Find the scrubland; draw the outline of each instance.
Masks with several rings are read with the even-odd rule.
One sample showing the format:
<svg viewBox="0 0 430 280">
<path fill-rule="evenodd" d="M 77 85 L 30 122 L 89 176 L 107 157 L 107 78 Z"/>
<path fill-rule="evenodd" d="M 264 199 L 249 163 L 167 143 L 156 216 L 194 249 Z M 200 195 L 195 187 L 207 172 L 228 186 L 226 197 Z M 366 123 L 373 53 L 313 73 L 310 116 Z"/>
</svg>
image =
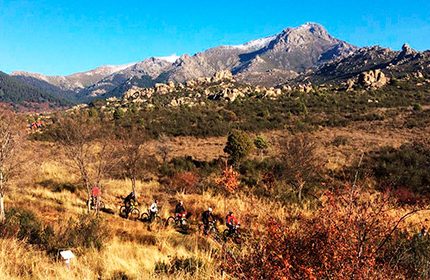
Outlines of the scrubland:
<svg viewBox="0 0 430 280">
<path fill-rule="evenodd" d="M 5 191 L 6 220 L 1 223 L 0 254 L 0 278 L 5 279 L 354 279 L 428 279 L 430 275 L 430 238 L 426 231 L 430 225 L 429 218 L 430 173 L 429 116 L 426 102 L 419 111 L 402 105 L 407 101 L 401 99 L 403 103 L 349 114 L 347 107 L 328 116 L 309 105 L 309 113 L 288 116 L 294 127 L 282 125 L 284 121 L 272 115 L 277 124 L 269 129 L 254 128 L 252 122 L 241 122 L 241 130 L 233 130 L 227 135 L 219 136 L 225 128 L 218 125 L 218 132 L 204 136 L 200 126 L 196 135 L 182 134 L 181 125 L 164 127 L 165 132 L 154 138 L 157 123 L 150 124 L 151 133 L 141 134 L 145 141 L 135 143 L 123 134 L 132 133 L 130 119 L 112 120 L 115 132 L 100 135 L 94 132 L 105 126 L 94 122 L 94 112 L 78 114 L 79 122 L 67 122 L 76 126 L 71 132 L 88 138 L 82 142 L 88 182 L 84 178 L 69 147 L 57 139 L 65 117 L 61 116 L 45 131 L 27 131 L 21 126 L 23 134 L 17 152 L 18 170 Z M 123 198 L 132 190 L 133 176 L 141 213 L 146 211 L 153 199 L 159 199 L 160 215 L 164 220 L 173 214 L 174 205 L 181 200 L 190 214 L 190 230 L 185 233 L 173 228 L 126 219 L 118 215 Z M 205 236 L 198 230 L 201 212 L 210 207 L 222 218 L 232 209 L 242 224 L 243 242 L 238 244 Z M 102 189 L 102 199 L 106 207 L 97 215 L 86 207 L 88 187 L 98 182 Z M 114 154 L 128 145 L 136 145 L 143 156 L 135 170 L 123 163 L 132 158 L 128 153 Z M 70 248 L 76 256 L 68 270 L 58 256 L 58 251 Z M 93 127 L 86 133 L 82 133 L 83 124 Z M 178 128 L 177 135 L 168 132 Z M 221 221 L 219 229 L 225 228 Z M 388 101 L 396 100 L 388 96 Z"/>
</svg>

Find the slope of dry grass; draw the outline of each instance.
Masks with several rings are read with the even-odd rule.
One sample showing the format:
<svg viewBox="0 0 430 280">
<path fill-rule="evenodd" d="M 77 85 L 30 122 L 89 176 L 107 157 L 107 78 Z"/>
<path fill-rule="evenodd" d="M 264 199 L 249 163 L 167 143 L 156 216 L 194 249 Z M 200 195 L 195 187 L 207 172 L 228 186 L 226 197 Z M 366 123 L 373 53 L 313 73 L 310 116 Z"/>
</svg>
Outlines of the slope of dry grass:
<svg viewBox="0 0 430 280">
<path fill-rule="evenodd" d="M 140 222 L 126 220 L 117 215 L 123 199 L 131 190 L 131 181 L 107 179 L 102 181 L 104 202 L 115 214 L 100 213 L 111 235 L 101 252 L 94 249 L 83 251 L 72 262 L 72 268 L 68 271 L 62 262 L 54 260 L 38 249 L 15 239 L 0 239 L 0 279 L 99 279 L 114 279 L 122 274 L 132 279 L 220 279 L 222 274 L 217 270 L 214 258 L 220 249 L 220 245 L 193 232 L 187 236 L 172 230 L 157 229 Z M 69 218 L 75 218 L 85 212 L 86 191 L 79 189 L 74 193 L 67 190 L 55 193 L 51 187 L 56 184 L 69 183 L 76 184 L 78 177 L 61 151 L 51 144 L 26 142 L 24 156 L 28 158 L 23 165 L 22 176 L 16 179 L 6 198 L 6 208 L 21 207 L 30 209 L 36 213 L 41 220 L 54 226 L 60 225 Z M 160 201 L 161 209 L 160 216 L 167 218 L 178 200 L 183 200 L 188 210 L 192 213 L 193 229 L 197 227 L 199 214 L 209 206 L 222 216 L 230 209 L 234 209 L 244 228 L 258 228 L 266 222 L 268 214 L 283 221 L 291 215 L 312 216 L 311 207 L 296 208 L 283 206 L 279 203 L 260 199 L 250 194 L 240 193 L 228 197 L 214 192 L 205 192 L 201 195 L 184 193 L 167 193 L 158 182 L 154 182 L 137 182 L 137 192 L 141 212 L 145 211 L 155 197 Z M 393 131 L 382 126 L 378 126 L 367 128 L 351 127 L 330 129 L 326 128 L 313 133 L 313 137 L 318 141 L 320 152 L 325 160 L 325 164 L 328 169 L 335 169 L 352 164 L 361 153 L 385 145 L 397 146 L 415 139 L 417 131 L 405 129 Z M 210 160 L 223 154 L 225 138 L 198 139 L 186 137 L 172 139 L 169 143 L 171 150 L 170 157 L 189 155 L 201 160 Z M 205 266 L 193 275 L 187 274 L 164 275 L 155 274 L 154 270 L 158 262 L 167 262 L 175 257 L 200 259 Z M 279 131 L 265 133 L 265 137 L 273 144 L 269 154 L 276 154 L 278 150 L 277 141 L 286 134 Z M 424 213 L 411 219 L 408 226 L 418 228 L 427 222 Z M 339 148 L 331 144 L 338 135 L 347 138 L 347 143 Z M 148 151 L 156 153 L 156 142 L 149 146 Z"/>
</svg>

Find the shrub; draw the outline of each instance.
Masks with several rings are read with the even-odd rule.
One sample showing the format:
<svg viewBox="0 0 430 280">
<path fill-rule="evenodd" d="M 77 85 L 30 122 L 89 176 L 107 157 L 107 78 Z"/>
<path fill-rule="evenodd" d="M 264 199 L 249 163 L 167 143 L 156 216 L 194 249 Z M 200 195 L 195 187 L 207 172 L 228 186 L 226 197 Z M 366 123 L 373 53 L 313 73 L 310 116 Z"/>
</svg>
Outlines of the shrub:
<svg viewBox="0 0 430 280">
<path fill-rule="evenodd" d="M 58 183 L 60 184 L 56 184 L 52 190 L 55 192 L 62 192 L 64 190 L 68 191 L 72 193 L 75 193 L 77 189 L 77 186 L 71 183 Z"/>
<path fill-rule="evenodd" d="M 262 136 L 257 136 L 254 140 L 254 144 L 257 149 L 261 151 L 267 150 L 269 146 L 269 145 L 266 139 Z"/>
<path fill-rule="evenodd" d="M 25 209 L 11 208 L 7 213 L 5 221 L 1 225 L 1 230 L 2 236 L 9 237 L 15 237 L 22 240 L 26 240 L 29 244 L 38 245 L 44 248 L 49 247 L 49 241 L 53 234 L 52 228 L 43 224 L 31 210 Z"/>
<path fill-rule="evenodd" d="M 418 112 L 423 110 L 423 109 L 420 103 L 415 103 L 412 105 L 413 111 L 418 111 Z"/>
<path fill-rule="evenodd" d="M 387 243 L 380 257 L 380 262 L 388 262 L 394 264 L 398 270 L 405 274 L 406 279 L 429 279 L 430 275 L 430 236 L 423 230 L 420 232 L 416 233 L 412 236 L 405 233 L 400 233 L 394 236 Z"/>
<path fill-rule="evenodd" d="M 196 173 L 189 171 L 185 172 L 181 172 L 174 175 L 172 179 L 171 185 L 171 189 L 175 190 L 175 191 L 191 193 L 197 193 L 199 192 L 198 187 L 200 180 L 199 176 Z"/>
<path fill-rule="evenodd" d="M 348 144 L 349 142 L 349 138 L 345 136 L 337 136 L 333 139 L 332 144 L 333 145 L 337 147 Z"/>
<path fill-rule="evenodd" d="M 373 152 L 369 153 L 364 165 L 369 167 L 371 173 L 379 181 L 379 188 L 384 189 L 391 188 L 395 189 L 402 188 L 408 189 L 417 194 L 428 196 L 430 193 L 430 149 L 422 144 L 416 143 L 404 144 L 399 148 L 385 147 Z"/>
<path fill-rule="evenodd" d="M 38 183 L 42 186 L 50 189 L 54 192 L 61 192 L 64 190 L 74 193 L 78 190 L 78 187 L 77 186 L 73 184 L 68 182 L 64 183 L 58 183 L 53 180 L 49 179 L 40 182 Z"/>
<path fill-rule="evenodd" d="M 59 248 L 66 248 L 70 247 L 77 248 L 94 248 L 99 250 L 103 247 L 104 243 L 109 236 L 109 233 L 100 218 L 87 215 L 81 215 L 77 220 L 71 219 L 64 225 L 62 227 L 57 235 L 58 237 L 56 246 Z"/>
<path fill-rule="evenodd" d="M 240 182 L 240 177 L 239 179 L 240 174 L 236 171 L 234 169 L 232 166 L 226 166 L 221 175 L 215 180 L 218 187 L 222 189 L 228 193 L 232 193 L 239 188 Z"/>
<path fill-rule="evenodd" d="M 227 143 L 223 151 L 228 154 L 230 163 L 237 164 L 248 156 L 251 152 L 254 146 L 252 141 L 248 134 L 242 131 L 238 130 L 233 130 L 235 131 L 230 132 L 227 139 Z"/>
<path fill-rule="evenodd" d="M 402 218 L 392 216 L 387 212 L 392 206 L 390 198 L 384 195 L 364 193 L 347 188 L 343 192 L 337 193 L 327 192 L 323 199 L 323 207 L 312 218 L 305 218 L 299 217 L 283 222 L 271 218 L 267 223 L 264 231 L 257 232 L 245 248 L 237 252 L 226 250 L 221 256 L 223 267 L 233 278 L 246 279 L 389 279 L 395 275 L 401 279 L 405 276 L 395 262 L 390 262 L 389 255 L 383 251 L 391 245 L 390 252 L 394 253 L 401 248 L 399 243 L 389 244 L 389 240 L 393 240 L 402 233 L 397 227 Z M 403 248 L 413 248 L 410 244 Z"/>
<path fill-rule="evenodd" d="M 112 276 L 111 279 L 112 280 L 130 280 L 135 278 L 130 277 L 126 272 L 122 271 L 115 271 Z"/>
</svg>

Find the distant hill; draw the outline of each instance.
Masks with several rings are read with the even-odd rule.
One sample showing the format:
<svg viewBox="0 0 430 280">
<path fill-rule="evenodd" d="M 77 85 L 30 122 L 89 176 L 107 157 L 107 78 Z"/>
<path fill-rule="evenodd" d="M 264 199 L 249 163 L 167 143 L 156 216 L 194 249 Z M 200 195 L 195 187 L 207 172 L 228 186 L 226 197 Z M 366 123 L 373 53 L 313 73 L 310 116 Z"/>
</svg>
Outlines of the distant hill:
<svg viewBox="0 0 430 280">
<path fill-rule="evenodd" d="M 60 97 L 57 97 L 41 89 L 32 86 L 20 80 L 5 73 L 0 71 L 0 103 L 9 103 L 16 106 L 37 108 L 38 107 L 59 107 L 68 106 L 72 103 Z"/>
<path fill-rule="evenodd" d="M 380 70 L 390 78 L 410 74 L 428 76 L 430 71 L 430 52 L 418 52 L 405 45 L 400 52 L 377 46 L 359 48 L 345 42 L 330 35 L 324 27 L 315 23 L 307 23 L 295 28 L 287 28 L 275 35 L 251 41 L 240 45 L 224 46 L 219 46 L 191 55 L 164 57 L 152 57 L 137 63 L 117 66 L 104 66 L 85 72 L 78 73 L 67 76 L 46 76 L 39 74 L 13 71 L 12 75 L 33 86 L 59 97 L 68 99 L 73 102 L 88 102 L 97 98 L 120 97 L 127 91 L 134 87 L 150 88 L 159 83 L 166 83 L 170 82 L 181 83 L 202 78 L 211 77 L 221 71 L 230 71 L 238 83 L 271 87 L 287 85 L 307 84 L 320 85 L 326 83 L 342 83 L 366 71 L 373 70 Z"/>
</svg>

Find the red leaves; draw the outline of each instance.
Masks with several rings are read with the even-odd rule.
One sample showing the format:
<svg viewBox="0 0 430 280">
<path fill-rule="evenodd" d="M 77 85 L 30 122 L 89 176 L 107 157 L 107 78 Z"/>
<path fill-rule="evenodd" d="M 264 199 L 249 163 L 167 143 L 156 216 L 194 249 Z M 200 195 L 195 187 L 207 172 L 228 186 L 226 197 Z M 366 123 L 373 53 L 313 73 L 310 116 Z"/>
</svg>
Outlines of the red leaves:
<svg viewBox="0 0 430 280">
<path fill-rule="evenodd" d="M 177 188 L 175 189 L 180 189 L 184 191 L 191 192 L 195 192 L 197 187 L 200 180 L 199 176 L 193 172 L 187 171 L 189 172 L 183 172 L 175 174 L 175 175 L 172 180 L 172 184 Z"/>
<path fill-rule="evenodd" d="M 256 234 L 249 248 L 242 251 L 247 252 L 234 256 L 240 266 L 240 274 L 238 269 L 230 269 L 229 272 L 235 277 L 242 279 L 360 279 L 389 278 L 394 270 L 390 271 L 387 264 L 378 262 L 378 247 L 396 222 L 393 218 L 388 215 L 389 206 L 387 197 L 379 194 L 360 193 L 350 188 L 341 193 L 327 193 L 324 197 L 323 207 L 317 211 L 313 217 L 297 219 L 288 225 L 274 219 L 269 219 L 263 232 Z"/>
<path fill-rule="evenodd" d="M 239 181 L 240 174 L 236 171 L 234 170 L 232 166 L 227 166 L 223 171 L 221 176 L 220 177 L 216 179 L 216 184 L 228 191 L 229 193 L 233 193 L 238 188 L 240 184 L 240 179 Z"/>
</svg>

